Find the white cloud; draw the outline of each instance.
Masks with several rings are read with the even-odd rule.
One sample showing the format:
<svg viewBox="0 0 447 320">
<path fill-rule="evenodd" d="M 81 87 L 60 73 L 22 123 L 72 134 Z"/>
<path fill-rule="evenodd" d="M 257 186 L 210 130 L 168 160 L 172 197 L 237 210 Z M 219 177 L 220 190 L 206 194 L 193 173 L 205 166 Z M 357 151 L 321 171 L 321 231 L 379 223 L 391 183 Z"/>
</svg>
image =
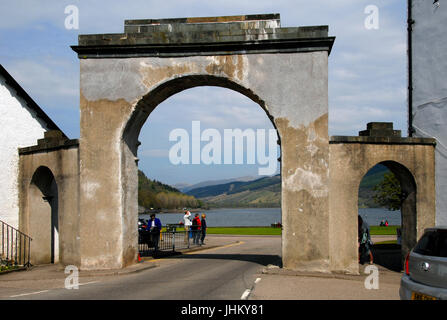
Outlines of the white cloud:
<svg viewBox="0 0 447 320">
<path fill-rule="evenodd" d="M 15 60 L 7 66 L 8 71 L 16 80 L 35 100 L 44 105 L 57 105 L 62 108 L 73 105 L 73 101 L 78 99 L 79 95 L 79 83 L 78 79 L 66 75 L 71 73 L 71 66 L 70 62 L 56 57 L 48 57 L 40 61 L 24 60 Z"/>
</svg>

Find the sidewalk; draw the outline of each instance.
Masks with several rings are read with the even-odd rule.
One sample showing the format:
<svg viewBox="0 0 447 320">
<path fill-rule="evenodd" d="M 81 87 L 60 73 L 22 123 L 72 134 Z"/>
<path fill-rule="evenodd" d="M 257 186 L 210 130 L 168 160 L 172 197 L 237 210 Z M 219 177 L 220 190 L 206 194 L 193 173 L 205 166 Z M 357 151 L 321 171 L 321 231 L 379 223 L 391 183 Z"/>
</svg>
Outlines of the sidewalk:
<svg viewBox="0 0 447 320">
<path fill-rule="evenodd" d="M 249 298 L 251 300 L 399 300 L 399 290 L 402 273 L 392 271 L 381 266 L 375 265 L 378 269 L 379 273 L 379 289 L 367 289 L 365 286 L 365 281 L 369 275 L 364 272 L 365 268 L 369 265 L 360 266 L 360 275 L 329 274 L 315 273 L 306 273 L 286 270 L 271 266 L 264 269 L 260 276 L 261 280 L 255 285 Z M 391 240 L 395 240 L 396 236 L 373 236 L 372 239 L 374 243 Z"/>
<path fill-rule="evenodd" d="M 255 286 L 249 298 L 251 300 L 398 300 L 401 273 L 394 272 L 378 267 L 379 271 L 379 289 L 365 289 L 365 281 L 368 275 L 363 273 L 365 265 L 361 269 L 362 274 L 358 276 L 326 274 L 314 274 L 294 272 L 278 269 L 272 269 L 266 268 L 260 277 L 261 279 Z"/>
<path fill-rule="evenodd" d="M 315 273 L 305 273 L 281 269 L 272 266 L 265 268 L 260 276 L 261 279 L 254 287 L 249 298 L 251 300 L 399 300 L 399 290 L 402 273 L 392 271 L 381 266 L 375 265 L 379 271 L 379 289 L 367 289 L 365 286 L 365 281 L 369 274 L 364 273 L 364 269 L 369 265 L 360 266 L 360 275 L 329 274 Z M 396 240 L 396 236 L 372 236 L 372 242 L 377 243 L 385 241 Z"/>
<path fill-rule="evenodd" d="M 42 265 L 34 266 L 29 269 L 0 274 L 0 298 L 22 292 L 25 289 L 32 291 L 40 291 L 60 288 L 64 288 L 66 279 L 71 273 L 65 273 L 65 267 L 57 264 Z M 122 269 L 110 270 L 79 271 L 79 280 L 80 284 L 98 280 L 98 277 L 117 276 L 125 275 L 143 271 L 157 267 L 159 258 L 150 257 L 143 257 L 141 262 Z M 205 239 L 205 245 L 201 246 L 195 246 L 189 249 L 180 250 L 175 254 L 186 254 L 198 251 L 205 250 L 233 243 L 237 240 L 231 237 L 219 236 L 210 236 Z M 162 257 L 169 257 L 171 254 L 167 254 Z"/>
<path fill-rule="evenodd" d="M 361 268 L 361 275 L 305 273 L 282 269 L 272 266 L 263 268 L 262 273 L 258 276 L 261 280 L 257 281 L 249 297 L 250 300 L 341 300 L 390 300 L 399 299 L 399 289 L 401 273 L 391 271 L 378 265 L 379 275 L 379 290 L 366 289 L 364 283 L 368 275 L 363 272 L 365 265 Z M 22 293 L 24 289 L 35 291 L 63 288 L 65 284 L 65 280 L 68 275 L 64 273 L 64 268 L 59 265 L 40 265 L 32 268 L 28 271 L 19 271 L 0 275 L 0 298 Z M 80 283 L 84 284 L 98 280 L 98 277 L 126 275 L 157 267 L 160 260 L 152 257 L 145 257 L 142 262 L 119 270 L 79 271 Z M 233 244 L 240 241 L 243 237 L 223 235 L 213 235 L 206 238 L 203 246 L 182 250 L 182 254 L 187 254 Z M 373 238 L 374 242 L 393 240 L 388 237 Z"/>
</svg>

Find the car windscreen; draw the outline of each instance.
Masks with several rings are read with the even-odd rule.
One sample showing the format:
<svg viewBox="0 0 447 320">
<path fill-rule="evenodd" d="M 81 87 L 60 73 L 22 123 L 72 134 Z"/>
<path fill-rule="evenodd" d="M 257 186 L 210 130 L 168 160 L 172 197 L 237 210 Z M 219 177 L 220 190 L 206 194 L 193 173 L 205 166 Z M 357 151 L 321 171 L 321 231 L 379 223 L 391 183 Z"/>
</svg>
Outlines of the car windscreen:
<svg viewBox="0 0 447 320">
<path fill-rule="evenodd" d="M 425 232 L 415 247 L 413 251 L 418 254 L 437 257 L 447 257 L 447 230 L 430 230 Z"/>
</svg>

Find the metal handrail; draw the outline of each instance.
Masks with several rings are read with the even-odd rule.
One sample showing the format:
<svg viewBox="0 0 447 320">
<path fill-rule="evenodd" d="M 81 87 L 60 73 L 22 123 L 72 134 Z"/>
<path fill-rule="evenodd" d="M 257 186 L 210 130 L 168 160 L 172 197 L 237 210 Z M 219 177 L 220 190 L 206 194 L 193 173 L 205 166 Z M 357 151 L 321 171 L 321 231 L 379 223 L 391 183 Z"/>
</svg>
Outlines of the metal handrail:
<svg viewBox="0 0 447 320">
<path fill-rule="evenodd" d="M 0 230 L 1 234 L 0 237 L 1 245 L 0 262 L 1 264 L 30 267 L 31 266 L 30 259 L 30 251 L 32 238 L 19 230 L 13 227 L 5 222 L 0 220 L 0 224 L 1 226 Z"/>
<path fill-rule="evenodd" d="M 149 231 L 143 231 L 143 233 L 139 233 L 139 237 L 138 242 L 139 252 L 141 256 L 146 256 L 155 253 L 155 251 L 170 251 L 174 252 L 178 249 L 188 249 L 194 246 L 198 246 L 200 245 L 199 241 L 195 242 L 193 238 L 189 237 L 191 233 L 192 235 L 201 233 L 201 230 L 193 231 L 178 231 L 174 228 L 167 231 L 168 230 L 158 233 L 158 232 L 154 234 Z M 154 240 L 154 236 L 159 237 L 157 245 L 157 248 L 155 248 Z"/>
</svg>

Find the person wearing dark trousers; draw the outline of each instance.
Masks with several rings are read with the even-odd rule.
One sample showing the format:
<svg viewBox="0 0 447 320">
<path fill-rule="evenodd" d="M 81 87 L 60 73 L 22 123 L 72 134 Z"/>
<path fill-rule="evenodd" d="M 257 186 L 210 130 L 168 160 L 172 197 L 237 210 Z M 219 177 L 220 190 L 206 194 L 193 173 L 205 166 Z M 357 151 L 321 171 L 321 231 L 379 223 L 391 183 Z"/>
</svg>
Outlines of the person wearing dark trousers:
<svg viewBox="0 0 447 320">
<path fill-rule="evenodd" d="M 371 249 L 372 243 L 368 224 L 364 221 L 360 215 L 358 215 L 358 237 L 359 259 L 359 263 L 363 264 L 365 262 L 369 260 L 369 264 L 373 264 L 373 257 Z"/>
<path fill-rule="evenodd" d="M 193 243 L 195 244 L 199 244 L 200 234 L 201 236 L 201 223 L 198 212 L 196 213 L 194 218 L 192 222 L 191 230 L 193 230 Z"/>
<path fill-rule="evenodd" d="M 151 218 L 148 223 L 147 227 L 150 232 L 150 235 L 151 241 L 154 247 L 154 252 L 157 252 L 159 243 L 160 234 L 162 227 L 161 221 L 157 218 L 156 219 L 155 214 L 151 214 L 150 218 Z"/>
<path fill-rule="evenodd" d="M 201 243 L 199 244 L 204 245 L 204 240 L 206 236 L 206 231 L 207 227 L 206 220 L 206 215 L 204 214 L 202 214 L 201 218 Z"/>
</svg>

